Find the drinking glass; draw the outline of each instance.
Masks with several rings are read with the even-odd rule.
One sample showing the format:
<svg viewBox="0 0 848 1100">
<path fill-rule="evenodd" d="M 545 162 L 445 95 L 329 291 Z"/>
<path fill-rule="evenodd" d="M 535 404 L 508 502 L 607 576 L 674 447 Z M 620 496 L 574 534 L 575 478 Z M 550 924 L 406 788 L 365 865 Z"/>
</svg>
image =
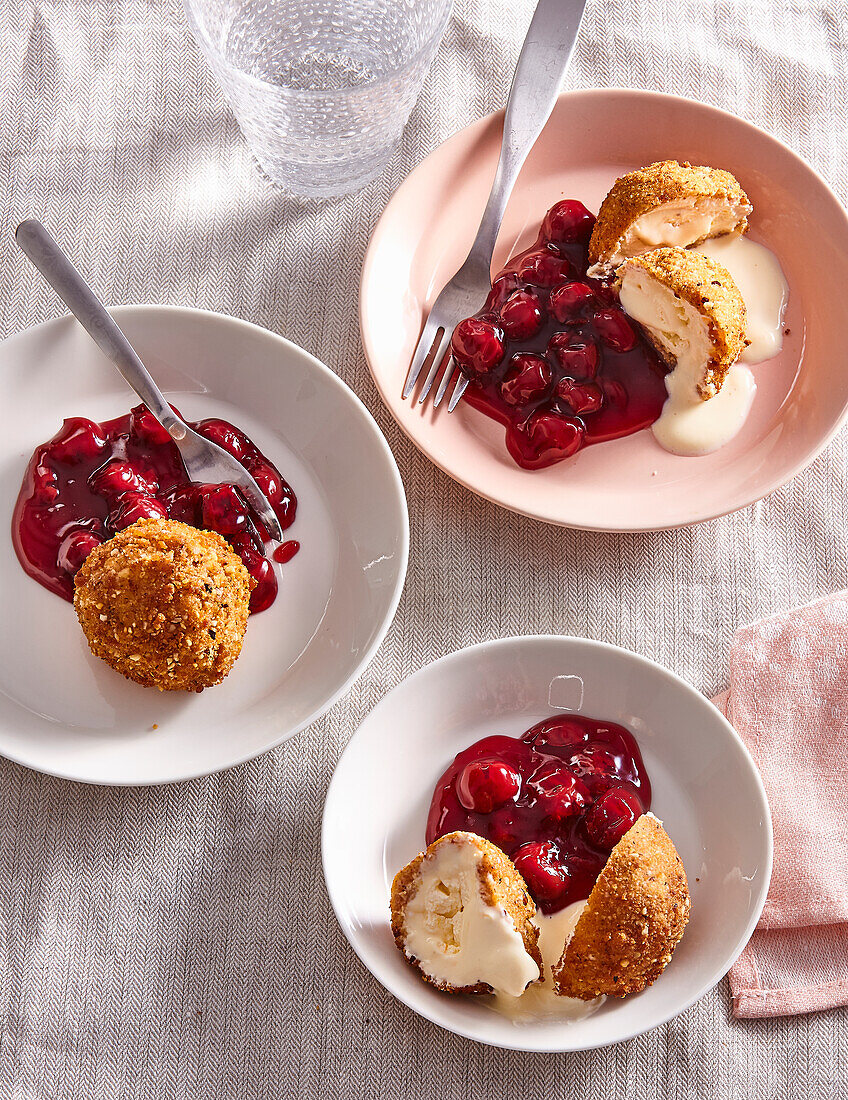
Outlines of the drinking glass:
<svg viewBox="0 0 848 1100">
<path fill-rule="evenodd" d="M 329 197 L 357 190 L 377 176 L 386 163 L 411 112 L 450 15 L 453 0 L 184 0 L 190 26 L 213 72 L 229 100 L 248 143 L 264 172 L 283 189 L 304 197 Z"/>
</svg>

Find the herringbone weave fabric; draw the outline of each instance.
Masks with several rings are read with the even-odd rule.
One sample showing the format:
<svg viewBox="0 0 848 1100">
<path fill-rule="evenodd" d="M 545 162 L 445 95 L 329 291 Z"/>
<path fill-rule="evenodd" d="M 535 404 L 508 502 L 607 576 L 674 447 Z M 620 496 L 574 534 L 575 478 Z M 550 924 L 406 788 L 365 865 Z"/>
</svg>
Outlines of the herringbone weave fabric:
<svg viewBox="0 0 848 1100">
<path fill-rule="evenodd" d="M 459 126 L 503 104 L 532 0 L 459 0 L 433 70 L 389 171 L 367 192 L 332 204 L 298 203 L 273 192 L 254 168 L 222 98 L 199 57 L 175 0 L 7 0 L 0 9 L 0 274 L 0 333 L 9 334 L 59 312 L 56 300 L 13 247 L 10 228 L 29 213 L 47 220 L 109 302 L 173 302 L 232 313 L 283 333 L 329 363 L 372 409 L 398 459 L 410 502 L 413 538 L 408 584 L 388 639 L 360 682 L 325 718 L 281 750 L 220 776 L 168 788 L 113 790 L 74 785 L 0 761 L 0 1099 L 5 1100 L 140 1098 L 444 1100 L 595 1100 L 712 1098 L 779 1100 L 847 1098 L 848 1031 L 845 1011 L 762 1021 L 732 1021 L 726 982 L 670 1024 L 615 1048 L 574 1056 L 532 1056 L 488 1050 L 442 1032 L 396 1003 L 361 967 L 339 932 L 324 891 L 319 859 L 319 814 L 335 760 L 359 721 L 390 687 L 426 662 L 460 646 L 503 635 L 555 631 L 614 641 L 665 663 L 711 694 L 724 685 L 729 642 L 737 625 L 848 586 L 846 436 L 793 484 L 743 513 L 685 531 L 622 537 L 568 532 L 508 514 L 454 484 L 417 453 L 382 408 L 363 361 L 355 316 L 358 275 L 370 231 L 394 189 L 419 160 Z M 844 0 L 592 0 L 567 84 L 652 87 L 710 101 L 766 126 L 811 161 L 847 197 L 848 3 Z"/>
</svg>

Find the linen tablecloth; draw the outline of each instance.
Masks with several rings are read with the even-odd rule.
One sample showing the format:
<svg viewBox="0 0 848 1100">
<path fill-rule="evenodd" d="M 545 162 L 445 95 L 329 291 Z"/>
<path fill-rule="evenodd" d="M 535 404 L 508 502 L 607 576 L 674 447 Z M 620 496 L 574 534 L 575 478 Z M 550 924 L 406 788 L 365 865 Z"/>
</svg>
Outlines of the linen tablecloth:
<svg viewBox="0 0 848 1100">
<path fill-rule="evenodd" d="M 729 642 L 737 625 L 848 585 L 848 533 L 845 434 L 795 483 L 740 514 L 682 531 L 625 537 L 577 533 L 537 524 L 471 496 L 418 454 L 383 409 L 366 369 L 358 338 L 356 299 L 359 270 L 370 231 L 396 186 L 420 159 L 460 126 L 503 104 L 532 0 L 459 0 L 437 59 L 393 163 L 379 182 L 357 196 L 326 204 L 293 201 L 273 191 L 258 174 L 173 0 L 61 0 L 33 3 L 10 0 L 0 10 L 1 333 L 7 335 L 60 312 L 57 301 L 13 247 L 11 228 L 25 215 L 43 216 L 108 302 L 170 302 L 232 313 L 284 334 L 327 362 L 363 398 L 388 436 L 408 491 L 413 547 L 406 589 L 387 641 L 357 685 L 328 715 L 288 745 L 225 774 L 172 787 L 137 790 L 99 789 L 48 778 L 0 760 L 0 1098 L 137 1098 L 461 1100 L 512 1097 L 581 1100 L 711 1097 L 768 1100 L 848 1097 L 848 1013 L 838 1010 L 796 1018 L 733 1022 L 726 981 L 670 1024 L 614 1048 L 572 1056 L 534 1056 L 491 1050 L 445 1033 L 395 1002 L 364 970 L 339 932 L 324 890 L 319 858 L 320 814 L 333 763 L 363 716 L 401 678 L 452 649 L 497 636 L 554 631 L 617 642 L 666 664 L 711 695 L 724 685 Z M 591 0 L 566 86 L 624 85 L 665 90 L 712 102 L 767 127 L 813 163 L 847 198 L 848 1 Z"/>
</svg>

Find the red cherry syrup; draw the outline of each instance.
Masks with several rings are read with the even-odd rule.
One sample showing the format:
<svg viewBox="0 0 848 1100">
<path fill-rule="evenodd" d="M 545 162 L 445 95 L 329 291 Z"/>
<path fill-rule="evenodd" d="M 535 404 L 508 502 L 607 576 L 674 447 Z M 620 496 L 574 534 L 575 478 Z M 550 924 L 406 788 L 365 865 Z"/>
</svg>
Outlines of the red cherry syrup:
<svg viewBox="0 0 848 1100">
<path fill-rule="evenodd" d="M 622 310 L 614 288 L 587 276 L 588 246 L 595 218 L 580 202 L 564 199 L 547 212 L 534 245 L 510 260 L 496 278 L 482 311 L 459 324 L 453 333 L 452 350 L 460 369 L 470 381 L 464 400 L 506 427 L 506 445 L 517 465 L 529 469 L 545 468 L 576 453 L 581 447 L 629 435 L 655 422 L 667 397 L 664 380 L 666 371 L 652 348 Z"/>
<path fill-rule="evenodd" d="M 17 556 L 26 573 L 52 592 L 69 601 L 73 599 L 75 574 L 93 548 L 142 518 L 169 518 L 224 535 L 257 582 L 251 597 L 251 612 L 263 611 L 275 601 L 278 581 L 264 547 L 270 536 L 261 521 L 236 488 L 230 485 L 207 485 L 190 482 L 174 441 L 143 404 L 124 416 L 99 424 L 85 418 L 68 418 L 54 438 L 37 448 L 28 465 L 13 514 L 12 537 Z M 278 471 L 243 432 L 226 421 L 210 418 L 190 425 L 234 456 L 253 476 L 270 501 L 284 531 L 295 521 L 297 497 Z M 297 542 L 286 542 L 286 562 L 298 551 Z"/>
<path fill-rule="evenodd" d="M 651 804 L 651 786 L 634 736 L 620 725 L 575 715 L 553 717 L 537 724 L 520 738 L 497 735 L 484 738 L 459 754 L 435 786 L 427 823 L 426 844 L 454 830 L 470 831 L 490 840 L 508 854 L 521 872 L 539 909 L 549 914 L 588 896 L 613 847 Z"/>
</svg>

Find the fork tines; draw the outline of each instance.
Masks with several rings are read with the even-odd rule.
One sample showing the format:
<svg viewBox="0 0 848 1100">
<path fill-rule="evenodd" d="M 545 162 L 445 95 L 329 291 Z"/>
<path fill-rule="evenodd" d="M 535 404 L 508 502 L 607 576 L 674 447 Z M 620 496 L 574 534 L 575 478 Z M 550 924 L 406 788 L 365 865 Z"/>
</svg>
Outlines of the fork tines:
<svg viewBox="0 0 848 1100">
<path fill-rule="evenodd" d="M 423 404 L 429 394 L 447 353 L 447 363 L 433 403 L 436 408 L 441 402 L 450 383 L 456 372 L 456 361 L 449 355 L 450 333 L 446 327 L 435 322 L 431 312 L 417 345 L 402 394 L 403 399 L 408 398 L 413 391 L 423 369 L 429 363 L 429 369 L 418 397 L 418 404 Z M 460 375 L 448 405 L 448 411 L 452 412 L 467 387 L 467 379 Z"/>
</svg>

